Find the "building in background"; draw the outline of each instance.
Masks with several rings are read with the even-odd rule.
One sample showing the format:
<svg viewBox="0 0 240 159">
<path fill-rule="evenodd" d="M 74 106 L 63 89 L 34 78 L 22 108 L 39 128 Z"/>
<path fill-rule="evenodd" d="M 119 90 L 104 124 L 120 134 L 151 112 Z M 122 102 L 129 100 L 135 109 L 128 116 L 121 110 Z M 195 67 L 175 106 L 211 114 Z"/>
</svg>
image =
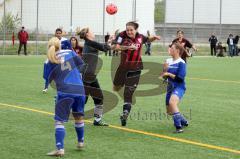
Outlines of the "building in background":
<svg viewBox="0 0 240 159">
<path fill-rule="evenodd" d="M 192 21 L 197 24 L 240 24 L 240 19 L 238 15 L 240 15 L 240 1 L 238 0 L 180 0 L 182 1 L 176 0 L 166 0 L 166 16 L 165 22 L 168 23 L 192 23 Z"/>
<path fill-rule="evenodd" d="M 240 0 L 165 0 L 160 4 L 164 4 L 165 16 L 165 20 L 161 23 L 155 24 L 155 26 L 157 33 L 162 35 L 162 41 L 167 44 L 174 38 L 176 37 L 176 30 L 181 29 L 185 31 L 185 36 L 195 43 L 207 43 L 209 37 L 213 32 L 217 35 L 220 41 L 225 42 L 227 37 L 231 33 L 235 35 L 239 35 L 240 31 L 240 17 L 239 19 L 240 11 Z"/>
</svg>

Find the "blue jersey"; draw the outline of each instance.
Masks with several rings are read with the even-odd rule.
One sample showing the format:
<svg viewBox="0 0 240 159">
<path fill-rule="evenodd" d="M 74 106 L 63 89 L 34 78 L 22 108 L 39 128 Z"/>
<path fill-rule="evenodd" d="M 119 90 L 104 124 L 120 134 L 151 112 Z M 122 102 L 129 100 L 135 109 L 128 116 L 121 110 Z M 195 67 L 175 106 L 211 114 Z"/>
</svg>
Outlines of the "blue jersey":
<svg viewBox="0 0 240 159">
<path fill-rule="evenodd" d="M 180 58 L 174 61 L 173 60 L 172 58 L 168 59 L 167 58 L 166 62 L 168 65 L 168 67 L 167 72 L 171 73 L 175 75 L 176 75 L 175 79 L 173 79 L 169 77 L 168 78 L 168 84 L 169 82 L 168 90 L 171 89 L 180 88 L 184 90 L 186 90 L 185 84 L 186 68 L 186 64 L 184 60 Z"/>
<path fill-rule="evenodd" d="M 80 96 L 85 95 L 83 83 L 82 78 L 82 76 L 80 72 L 80 68 L 83 64 L 83 62 L 81 59 L 74 51 L 70 50 L 60 50 L 56 55 L 59 60 L 60 60 L 60 64 L 55 64 L 50 62 L 46 63 L 46 65 L 44 71 L 44 77 L 48 77 L 47 78 L 50 84 L 53 80 L 55 83 L 58 94 L 67 94 Z"/>
</svg>

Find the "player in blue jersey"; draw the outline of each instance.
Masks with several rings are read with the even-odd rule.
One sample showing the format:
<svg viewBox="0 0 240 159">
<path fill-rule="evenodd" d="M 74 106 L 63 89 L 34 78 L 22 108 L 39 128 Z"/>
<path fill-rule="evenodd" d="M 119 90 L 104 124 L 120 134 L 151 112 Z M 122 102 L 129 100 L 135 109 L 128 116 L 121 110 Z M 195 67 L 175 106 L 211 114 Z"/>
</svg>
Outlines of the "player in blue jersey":
<svg viewBox="0 0 240 159">
<path fill-rule="evenodd" d="M 55 37 L 57 37 L 61 42 L 61 50 L 72 50 L 72 47 L 70 41 L 66 38 L 62 37 L 62 29 L 58 28 L 57 28 L 55 32 Z M 44 63 L 43 73 L 43 77 L 45 81 L 44 90 L 43 88 L 43 93 L 46 93 L 48 90 L 49 83 L 47 77 L 45 77 L 46 73 L 47 75 L 49 70 L 46 67 L 49 61 L 50 60 L 46 60 Z"/>
<path fill-rule="evenodd" d="M 57 96 L 55 106 L 55 117 L 54 115 L 55 123 L 55 131 L 56 149 L 46 155 L 53 156 L 64 156 L 64 142 L 65 132 L 64 123 L 67 122 L 72 109 L 72 114 L 75 120 L 75 129 L 77 134 L 78 142 L 77 148 L 81 149 L 83 147 L 84 139 L 84 122 L 83 118 L 84 114 L 85 94 L 83 83 L 80 71 L 82 64 L 83 66 L 83 61 L 78 57 L 74 51 L 70 50 L 60 50 L 60 40 L 55 37 L 50 39 L 48 43 L 48 51 L 47 56 L 49 61 L 46 66 L 47 71 L 45 76 L 51 84 L 54 83 L 56 87 L 57 92 Z"/>
<path fill-rule="evenodd" d="M 167 79 L 168 83 L 167 90 L 166 99 L 166 103 L 167 113 L 173 117 L 174 125 L 176 128 L 176 133 L 180 133 L 183 132 L 183 128 L 184 126 L 188 126 L 188 122 L 180 112 L 178 106 L 178 105 L 184 94 L 186 89 L 185 85 L 186 67 L 186 61 L 181 58 L 182 55 L 187 53 L 183 46 L 179 43 L 173 43 L 170 48 L 169 53 L 172 57 L 172 58 L 166 60 L 166 62 L 164 65 L 164 70 L 162 74 L 161 75 L 162 77 Z"/>
</svg>

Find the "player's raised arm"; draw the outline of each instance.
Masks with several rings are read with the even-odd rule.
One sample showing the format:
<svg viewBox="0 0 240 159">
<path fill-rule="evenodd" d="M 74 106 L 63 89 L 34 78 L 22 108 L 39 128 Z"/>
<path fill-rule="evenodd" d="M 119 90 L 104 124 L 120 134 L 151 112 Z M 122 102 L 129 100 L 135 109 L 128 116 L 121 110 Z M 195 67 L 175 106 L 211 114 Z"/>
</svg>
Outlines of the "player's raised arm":
<svg viewBox="0 0 240 159">
<path fill-rule="evenodd" d="M 156 40 L 161 40 L 161 37 L 159 36 L 153 35 L 155 36 L 152 36 L 148 37 L 148 41 L 151 42 L 155 41 Z"/>
<path fill-rule="evenodd" d="M 79 31 L 81 32 L 78 32 L 78 34 L 80 37 L 80 38 L 85 40 L 85 43 L 86 45 L 101 51 L 104 51 L 105 52 L 111 49 L 109 45 L 105 43 L 103 44 L 95 41 L 95 36 L 93 32 L 88 28 L 84 28 Z"/>
</svg>

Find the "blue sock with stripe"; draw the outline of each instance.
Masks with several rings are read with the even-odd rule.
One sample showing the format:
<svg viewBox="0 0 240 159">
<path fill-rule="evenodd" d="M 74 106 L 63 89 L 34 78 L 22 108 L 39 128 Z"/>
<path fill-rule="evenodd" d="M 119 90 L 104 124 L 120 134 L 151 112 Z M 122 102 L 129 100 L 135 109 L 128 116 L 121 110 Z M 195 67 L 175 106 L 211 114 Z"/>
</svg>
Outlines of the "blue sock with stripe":
<svg viewBox="0 0 240 159">
<path fill-rule="evenodd" d="M 56 147 L 59 151 L 59 149 L 64 149 L 64 144 L 65 130 L 64 125 L 55 125 L 55 133 Z"/>
<path fill-rule="evenodd" d="M 75 129 L 77 134 L 78 142 L 84 142 L 84 122 L 80 122 L 82 123 L 75 123 Z"/>
<path fill-rule="evenodd" d="M 174 126 L 178 129 L 182 128 L 182 124 L 181 123 L 182 117 L 180 112 L 177 112 L 173 114 L 173 116 Z"/>
</svg>

